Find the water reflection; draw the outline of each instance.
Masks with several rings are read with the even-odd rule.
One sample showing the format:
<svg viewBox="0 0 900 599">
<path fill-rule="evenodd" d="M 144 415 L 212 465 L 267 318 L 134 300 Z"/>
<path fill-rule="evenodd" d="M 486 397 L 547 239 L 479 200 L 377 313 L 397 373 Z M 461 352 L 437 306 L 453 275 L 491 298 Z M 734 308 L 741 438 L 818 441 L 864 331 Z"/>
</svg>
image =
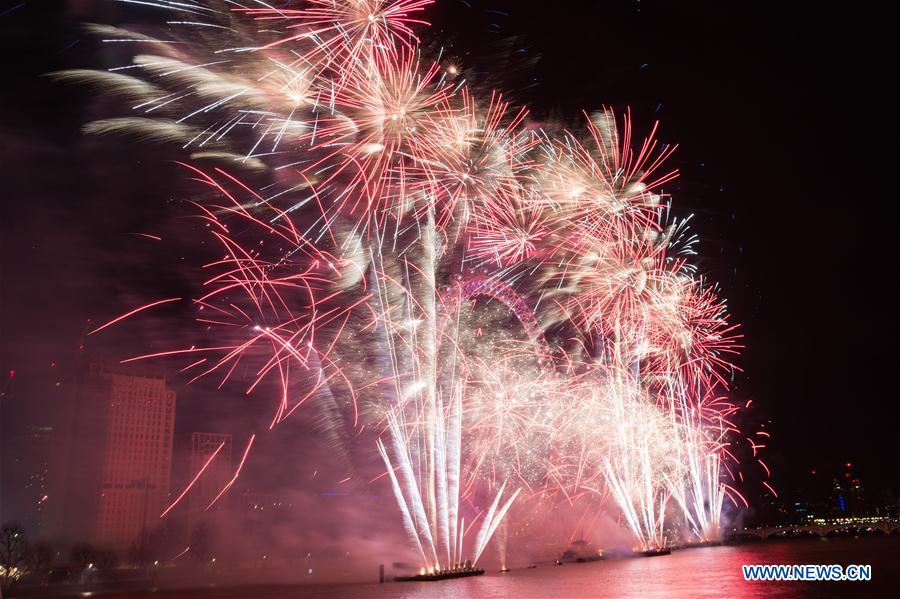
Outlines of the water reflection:
<svg viewBox="0 0 900 599">
<path fill-rule="evenodd" d="M 543 563 L 538 569 L 524 569 L 524 564 L 507 574 L 491 573 L 481 577 L 429 583 L 356 584 L 324 586 L 287 586 L 156 592 L 151 595 L 160 599 L 214 598 L 219 599 L 331 599 L 372 598 L 435 599 L 490 598 L 599 597 L 693 599 L 731 597 L 747 598 L 900 597 L 900 536 L 887 537 L 808 539 L 752 543 L 740 545 L 689 549 L 654 558 L 625 559 L 559 566 Z M 867 582 L 744 582 L 741 572 L 742 564 L 872 564 L 874 580 Z M 148 594 L 128 594 L 121 597 L 152 596 Z"/>
</svg>

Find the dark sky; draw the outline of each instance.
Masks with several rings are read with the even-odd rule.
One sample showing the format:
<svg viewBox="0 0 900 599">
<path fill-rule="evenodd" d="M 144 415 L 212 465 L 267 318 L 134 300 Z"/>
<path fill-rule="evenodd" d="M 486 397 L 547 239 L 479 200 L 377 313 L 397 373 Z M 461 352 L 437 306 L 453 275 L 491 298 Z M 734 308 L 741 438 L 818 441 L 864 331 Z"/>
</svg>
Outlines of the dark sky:
<svg viewBox="0 0 900 599">
<path fill-rule="evenodd" d="M 894 20 L 874 5 L 859 4 L 833 9 L 822 3 L 681 2 L 441 0 L 429 13 L 434 35 L 448 44 L 474 80 L 503 86 L 517 102 L 529 104 L 535 116 L 577 123 L 581 109 L 631 107 L 637 132 L 661 119 L 661 139 L 681 145 L 672 162 L 683 174 L 671 189 L 677 214 L 695 214 L 694 228 L 702 237 L 700 269 L 718 282 L 747 338 L 735 397 L 754 401 L 753 419 L 767 420 L 774 437 L 767 453 L 777 488 L 802 486 L 809 471 L 853 460 L 869 487 L 900 486 L 897 462 L 894 371 L 898 330 L 893 290 L 897 210 L 893 177 L 897 163 L 895 94 L 887 91 L 898 69 L 886 26 Z M 78 21 L 133 22 L 142 13 L 104 1 L 4 0 L 0 5 L 4 82 L 0 108 L 0 155 L 3 164 L 1 366 L 39 379 L 52 361 L 64 361 L 76 349 L 88 317 L 103 321 L 157 286 L 173 288 L 180 284 L 152 248 L 139 247 L 131 232 L 152 230 L 173 217 L 168 200 L 178 193 L 166 155 L 132 142 L 85 140 L 78 128 L 98 110 L 90 91 L 57 84 L 40 75 L 55 69 L 103 67 L 112 59 L 78 28 Z M 17 413 L 6 404 L 3 417 Z"/>
</svg>

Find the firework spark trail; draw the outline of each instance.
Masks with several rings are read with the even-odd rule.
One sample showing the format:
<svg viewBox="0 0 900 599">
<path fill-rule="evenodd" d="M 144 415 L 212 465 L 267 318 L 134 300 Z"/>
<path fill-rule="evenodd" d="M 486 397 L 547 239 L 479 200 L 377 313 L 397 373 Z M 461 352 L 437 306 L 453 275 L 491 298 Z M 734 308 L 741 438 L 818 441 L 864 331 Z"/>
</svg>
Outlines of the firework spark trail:
<svg viewBox="0 0 900 599">
<path fill-rule="evenodd" d="M 505 489 L 506 482 L 504 481 L 497 493 L 479 532 L 476 541 L 473 563 L 479 559 L 487 544 L 495 532 L 498 526 L 505 516 L 513 502 L 519 494 L 522 489 L 517 489 L 506 501 L 498 511 L 497 506 Z"/>
<path fill-rule="evenodd" d="M 383 442 L 379 438 L 377 445 L 388 471 L 407 531 L 418 547 L 425 566 L 433 572 L 459 567 L 463 553 L 464 521 L 457 521 L 457 493 L 453 493 L 453 487 L 429 479 L 435 478 L 446 480 L 454 478 L 454 472 L 458 467 L 459 455 L 447 454 L 447 448 L 459 447 L 461 431 L 458 400 L 455 407 L 451 407 L 449 418 L 443 417 L 444 407 L 439 401 L 437 417 L 411 424 L 412 431 L 403 431 L 397 417 L 392 413 L 388 415 L 388 427 L 400 477 L 395 475 L 395 467 Z M 503 482 L 485 517 L 475 541 L 471 563 L 477 562 L 487 544 L 518 494 L 519 490 L 509 497 L 498 511 L 497 507 L 506 486 Z M 428 448 L 428 444 L 409 443 L 408 435 L 417 441 L 424 436 L 437 439 L 433 449 L 440 454 L 435 459 L 437 470 L 431 470 L 427 463 L 416 471 L 410 454 L 412 448 L 418 446 Z M 434 487 L 437 492 L 434 507 L 423 499 L 424 492 Z M 437 548 L 442 548 L 446 559 L 442 567 Z M 438 525 L 434 525 L 434 517 L 428 513 L 433 510 L 439 512 Z M 425 548 L 430 550 L 433 561 L 426 555 Z"/>
<path fill-rule="evenodd" d="M 459 388 L 453 397 L 448 424 L 447 453 L 449 460 L 447 468 L 448 486 L 447 493 L 449 498 L 448 515 L 448 538 L 452 551 L 450 563 L 458 563 L 463 561 L 461 552 L 462 538 L 461 529 L 457 524 L 459 517 L 459 495 L 462 429 L 461 398 L 462 392 Z M 460 549 L 456 550 L 458 544 Z"/>
<path fill-rule="evenodd" d="M 631 401 L 615 401 L 617 428 L 621 432 L 616 440 L 618 446 L 605 457 L 603 464 L 607 483 L 641 549 L 646 550 L 665 546 L 665 541 L 663 534 L 665 510 L 668 494 L 663 478 L 660 474 L 660 464 L 652 456 L 657 431 L 651 430 L 653 420 L 640 406 Z M 618 393 L 613 393 L 617 398 L 622 396 Z"/>
<path fill-rule="evenodd" d="M 700 542 L 720 540 L 721 536 L 720 519 L 727 487 L 722 480 L 720 453 L 723 449 L 725 433 L 722 429 L 704 425 L 696 409 L 682 399 L 682 416 L 676 425 L 675 462 L 672 473 L 667 482 L 668 489 L 679 507 L 693 536 Z"/>
<path fill-rule="evenodd" d="M 403 519 L 404 526 L 409 536 L 414 542 L 419 551 L 423 563 L 428 563 L 429 559 L 424 550 L 418 531 L 410 513 L 409 506 L 396 475 L 395 471 L 383 442 L 379 438 L 376 442 L 380 454 L 386 465 L 391 482 L 393 492 L 400 508 Z"/>
<path fill-rule="evenodd" d="M 204 511 L 207 511 L 215 505 L 223 495 L 227 493 L 237 480 L 251 449 L 256 436 L 254 433 L 250 438 L 239 463 L 232 478 L 227 482 L 221 490 L 206 507 Z"/>
<path fill-rule="evenodd" d="M 90 331 L 87 335 L 92 335 L 138 313 L 150 308 L 163 304 L 181 300 L 183 298 L 177 297 L 156 301 L 134 309 Z"/>
<path fill-rule="evenodd" d="M 436 528 L 432 526 L 433 519 L 428 516 L 429 507 L 423 499 L 423 489 L 432 487 L 434 482 L 428 480 L 430 474 L 439 478 L 448 476 L 447 471 L 416 474 L 410 458 L 410 445 L 395 416 L 389 414 L 389 428 L 395 456 L 398 460 L 398 469 L 404 482 L 400 483 L 389 455 L 383 443 L 378 440 L 378 449 L 388 469 L 394 492 L 402 513 L 407 530 L 416 542 L 426 566 L 434 570 L 442 570 L 436 546 L 442 546 L 447 558 L 443 569 L 457 567 L 462 560 L 462 548 L 465 525 L 444 515 Z M 506 485 L 502 483 L 483 521 L 475 542 L 471 563 L 475 564 L 520 491 L 514 492 L 498 510 L 498 506 Z M 448 421 L 440 417 L 436 421 L 413 424 L 414 435 L 430 434 L 447 441 L 447 445 L 458 445 L 459 439 L 449 442 L 462 431 L 458 426 L 448 425 Z M 438 484 L 437 510 L 444 514 L 450 514 L 456 496 L 452 495 L 447 487 Z M 445 455 L 435 460 L 440 467 L 446 467 L 455 458 Z M 429 547 L 434 558 L 432 563 L 425 555 L 424 547 Z M 443 451 L 446 444 L 442 441 L 436 444 L 436 451 Z"/>
<path fill-rule="evenodd" d="M 166 516 L 187 494 L 201 477 L 204 472 L 225 445 L 224 440 L 204 463 L 195 476 L 176 499 L 161 513 L 159 517 L 162 518 Z"/>
<path fill-rule="evenodd" d="M 107 26 L 90 26 L 103 40 L 137 48 L 131 63 L 106 71 L 77 70 L 54 74 L 61 81 L 97 85 L 126 101 L 132 112 L 88 124 L 85 131 L 101 134 L 131 134 L 190 152 L 189 176 L 206 191 L 191 202 L 220 255 L 205 265 L 202 289 L 191 304 L 209 342 L 135 357 L 131 360 L 189 356 L 193 380 L 219 373 L 219 387 L 248 373 L 246 391 L 275 389 L 270 429 L 283 422 L 311 397 L 323 404 L 334 430 L 373 428 L 404 525 L 426 565 L 461 562 L 467 507 L 485 514 L 472 552 L 477 559 L 519 495 L 573 503 L 583 496 L 614 499 L 641 548 L 660 547 L 670 495 L 695 538 L 710 539 L 719 534 L 723 499 L 743 499 L 722 474 L 735 478 L 736 405 L 715 398 L 727 395 L 741 338 L 715 288 L 697 274 L 687 219 L 674 219 L 664 187 L 678 174 L 664 165 L 676 147 L 657 142 L 657 124 L 638 142 L 628 113 L 618 117 L 609 109 L 587 114 L 583 132 L 527 122 L 528 110 L 511 108 L 499 92 L 481 93 L 457 78 L 460 67 L 427 60 L 415 31 L 430 0 L 310 0 L 297 8 L 161 1 L 145 3 L 177 16 L 160 37 Z M 518 341 L 482 313 L 492 300 L 509 308 L 527 334 Z M 96 333 L 174 298 L 137 307 L 90 332 Z M 254 443 L 251 436 L 237 470 L 209 507 L 234 485 Z M 501 496 L 510 480 L 520 487 L 500 505 Z M 500 488 L 485 513 L 484 491 Z M 765 445 L 747 436 L 754 455 Z"/>
</svg>

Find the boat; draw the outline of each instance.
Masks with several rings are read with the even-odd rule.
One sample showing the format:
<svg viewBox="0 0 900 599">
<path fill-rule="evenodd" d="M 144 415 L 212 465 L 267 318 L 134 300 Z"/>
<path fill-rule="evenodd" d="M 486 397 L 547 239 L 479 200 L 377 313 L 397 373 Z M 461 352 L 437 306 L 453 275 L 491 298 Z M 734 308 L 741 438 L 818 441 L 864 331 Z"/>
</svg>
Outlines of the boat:
<svg viewBox="0 0 900 599">
<path fill-rule="evenodd" d="M 536 569 L 538 566 L 535 564 L 534 564 L 527 566 L 526 570 L 527 569 Z"/>
<path fill-rule="evenodd" d="M 651 557 L 671 554 L 671 550 L 668 548 L 654 548 L 656 549 L 642 550 L 637 550 L 634 552 L 635 556 L 642 557 Z"/>
<path fill-rule="evenodd" d="M 566 563 L 584 563 L 597 561 L 605 559 L 603 552 L 593 546 L 590 542 L 581 538 L 572 542 L 569 549 L 565 550 L 556 561 L 557 566 Z"/>
<path fill-rule="evenodd" d="M 450 579 L 483 575 L 486 570 L 478 568 L 472 568 L 470 569 L 462 569 L 439 571 L 431 573 L 427 573 L 408 576 L 395 576 L 394 581 L 402 582 L 421 581 L 433 581 Z"/>
<path fill-rule="evenodd" d="M 500 569 L 499 573 L 506 573 L 510 572 L 510 569 L 508 567 L 504 566 Z"/>
</svg>

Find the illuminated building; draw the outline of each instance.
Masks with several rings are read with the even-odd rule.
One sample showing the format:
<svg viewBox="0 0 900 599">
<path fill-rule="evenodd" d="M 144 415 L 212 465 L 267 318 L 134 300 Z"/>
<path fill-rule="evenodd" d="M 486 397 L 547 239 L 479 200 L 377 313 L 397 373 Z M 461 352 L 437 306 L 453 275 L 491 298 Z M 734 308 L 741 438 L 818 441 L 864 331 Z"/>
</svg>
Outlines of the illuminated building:
<svg viewBox="0 0 900 599">
<path fill-rule="evenodd" d="M 76 395 L 72 408 L 67 474 L 68 478 L 65 519 L 68 537 L 118 551 L 140 548 L 149 529 L 157 523 L 160 514 L 169 501 L 176 394 L 168 385 L 164 375 L 94 361 Z"/>
</svg>

